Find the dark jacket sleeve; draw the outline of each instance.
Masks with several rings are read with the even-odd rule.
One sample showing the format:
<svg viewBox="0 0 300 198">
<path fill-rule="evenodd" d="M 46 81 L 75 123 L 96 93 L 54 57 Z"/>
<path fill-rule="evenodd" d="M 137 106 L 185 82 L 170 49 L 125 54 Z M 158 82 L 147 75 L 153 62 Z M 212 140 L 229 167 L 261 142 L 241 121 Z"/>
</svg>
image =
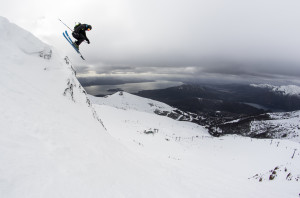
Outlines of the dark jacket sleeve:
<svg viewBox="0 0 300 198">
<path fill-rule="evenodd" d="M 87 32 L 83 31 L 83 35 L 84 35 L 86 41 L 90 41 L 89 40 L 86 35 L 86 33 Z"/>
</svg>

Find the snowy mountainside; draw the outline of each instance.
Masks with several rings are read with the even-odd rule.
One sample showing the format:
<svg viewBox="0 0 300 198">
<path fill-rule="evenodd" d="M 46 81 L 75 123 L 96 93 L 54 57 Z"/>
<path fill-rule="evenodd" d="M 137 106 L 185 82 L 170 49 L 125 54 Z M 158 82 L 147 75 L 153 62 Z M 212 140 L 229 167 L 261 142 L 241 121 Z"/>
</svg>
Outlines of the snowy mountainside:
<svg viewBox="0 0 300 198">
<path fill-rule="evenodd" d="M 76 77 L 68 58 L 64 59 L 53 49 L 40 41 L 31 34 L 11 23 L 1 16 L 0 21 L 0 62 L 1 69 L 0 79 L 0 197 L 10 198 L 19 197 L 31 198 L 46 197 L 81 197 L 172 197 L 173 192 L 164 191 L 162 187 L 156 184 L 156 179 L 166 170 L 146 159 L 131 152 L 119 143 L 106 131 Z M 178 183 L 167 184 L 171 177 L 166 175 L 159 180 L 171 188 L 180 188 Z M 41 57 L 39 52 L 45 50 L 52 50 L 51 59 Z M 147 167 L 151 165 L 158 171 L 148 171 Z M 20 47 L 19 42 L 20 37 L 24 39 Z M 150 191 L 147 185 L 156 187 Z M 146 180 L 147 184 L 141 182 L 140 178 Z M 184 192 L 178 192 L 182 197 Z"/>
<path fill-rule="evenodd" d="M 268 89 L 276 93 L 280 93 L 284 95 L 290 95 L 299 96 L 300 98 L 300 87 L 295 85 L 278 86 L 275 86 L 267 84 L 250 84 L 250 86 L 260 88 Z"/>
<path fill-rule="evenodd" d="M 195 197 L 209 195 L 216 189 L 218 189 L 214 197 L 249 197 L 253 196 L 262 197 L 278 196 L 291 197 L 298 195 L 298 184 L 300 177 L 299 160 L 300 156 L 298 143 L 282 140 L 264 140 L 240 137 L 238 136 L 224 136 L 220 138 L 211 137 L 203 127 L 189 122 L 179 122 L 170 118 L 153 114 L 153 110 L 144 110 L 152 107 L 145 103 L 143 108 L 134 108 L 129 105 L 123 106 L 121 109 L 116 103 L 107 101 L 101 103 L 99 101 L 107 99 L 99 98 L 98 102 L 95 98 L 91 100 L 99 116 L 104 122 L 108 132 L 114 137 L 123 145 L 133 152 L 163 164 L 177 177 L 174 181 L 188 182 L 191 194 Z M 144 98 L 132 96 L 135 102 L 139 104 L 143 103 Z M 122 103 L 128 104 L 132 102 L 129 97 L 123 97 L 122 95 Z M 230 190 L 235 188 L 239 186 L 240 190 Z M 290 158 L 295 151 L 293 160 Z M 112 97 L 120 97 L 120 95 L 115 95 Z M 272 175 L 272 181 L 268 178 Z M 193 191 L 198 188 L 200 191 Z M 184 197 L 189 197 L 189 193 Z"/>
<path fill-rule="evenodd" d="M 250 124 L 250 134 L 252 134 L 258 137 L 265 137 L 283 139 L 290 139 L 299 143 L 300 143 L 300 111 L 295 111 L 293 112 L 269 113 L 270 119 L 268 120 L 256 121 L 252 121 Z"/>
<path fill-rule="evenodd" d="M 103 97 L 95 97 L 91 95 L 89 95 L 89 97 L 92 102 L 92 103 L 99 104 L 103 104 L 116 107 L 116 108 L 125 109 L 129 109 L 146 112 L 150 113 L 154 113 L 156 110 L 163 111 L 167 111 L 172 112 L 170 111 L 176 110 L 175 109 L 164 103 L 144 98 L 130 94 L 126 92 L 121 91 L 109 96 Z"/>
<path fill-rule="evenodd" d="M 269 113 L 252 116 L 246 117 L 216 125 L 209 128 L 209 133 L 215 136 L 220 136 L 228 134 L 238 134 L 244 136 L 255 138 L 260 138 L 283 139 L 288 139 L 300 143 L 300 129 L 299 125 L 300 121 L 300 111 L 294 111 L 290 112 Z"/>
<path fill-rule="evenodd" d="M 299 116 L 299 111 L 293 111 L 295 112 L 275 113 L 268 113 L 262 120 L 263 114 L 258 116 L 248 117 L 221 124 L 219 127 L 215 128 L 214 126 L 210 127 L 210 133 L 214 135 L 217 133 L 219 135 L 225 134 L 240 134 L 244 136 L 261 138 L 290 139 L 300 143 L 299 135 L 300 137 L 299 125 L 300 121 Z M 99 105 L 104 105 L 114 107 L 120 109 L 127 110 L 131 110 L 150 113 L 154 113 L 160 115 L 164 115 L 157 112 L 167 112 L 165 115 L 174 119 L 183 121 L 180 116 L 187 118 L 189 115 L 191 119 L 185 119 L 185 121 L 192 121 L 200 118 L 184 112 L 158 101 L 153 100 L 134 95 L 124 92 L 118 92 L 112 95 L 104 97 L 96 97 L 88 95 L 92 103 Z M 234 125 L 239 125 L 236 133 L 234 131 Z M 181 111 L 181 114 L 176 113 Z M 226 127 L 229 125 L 231 127 Z"/>
<path fill-rule="evenodd" d="M 137 96 L 123 91 L 115 93 L 115 94 L 103 97 L 97 97 L 90 95 L 88 95 L 89 99 L 95 104 L 112 106 L 121 109 L 128 109 L 145 112 L 150 113 L 154 113 L 160 115 L 166 116 L 176 120 L 185 121 L 197 121 L 201 118 L 196 114 L 188 112 L 181 111 L 180 109 L 174 108 L 162 102 Z"/>
<path fill-rule="evenodd" d="M 0 24 L 1 40 L 0 47 L 3 49 L 9 50 L 13 50 L 17 49 L 27 54 L 36 54 L 42 51 L 50 50 L 50 47 L 45 44 L 29 32 L 12 23 L 11 23 L 5 18 L 0 16 Z M 6 55 L 12 55 L 14 54 L 7 53 L 3 53 Z"/>
<path fill-rule="evenodd" d="M 252 197 L 293 198 L 299 195 L 300 159 L 300 147 L 298 143 L 287 140 L 263 140 L 232 136 L 217 138 L 211 137 L 203 127 L 189 122 L 180 122 L 165 116 L 156 115 L 150 105 L 142 102 L 143 98 L 124 97 L 122 102 L 130 104 L 120 108 L 107 100 L 105 104 L 92 103 L 86 96 L 85 91 L 77 80 L 69 60 L 61 58 L 55 50 L 39 41 L 24 30 L 16 30 L 25 35 L 22 48 L 13 43 L 20 38 L 15 38 L 15 34 L 6 34 L 14 28 L 7 20 L 1 18 L 0 25 L 5 31 L 0 32 L 0 149 L 0 197 L 11 198 L 51 198 L 55 197 L 90 198 L 99 197 L 120 198 L 183 198 L 205 197 L 224 198 L 241 197 L 248 198 Z M 47 49 L 52 50 L 51 59 L 40 57 L 40 53 L 29 53 Z M 143 106 L 131 108 L 136 103 Z M 272 173 L 274 180 L 268 179 Z"/>
</svg>

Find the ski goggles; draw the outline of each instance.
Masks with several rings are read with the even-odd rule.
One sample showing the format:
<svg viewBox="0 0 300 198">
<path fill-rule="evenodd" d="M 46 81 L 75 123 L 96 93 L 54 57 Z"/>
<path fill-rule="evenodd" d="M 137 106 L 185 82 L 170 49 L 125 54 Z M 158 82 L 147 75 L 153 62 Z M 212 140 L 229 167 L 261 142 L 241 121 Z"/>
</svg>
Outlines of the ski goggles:
<svg viewBox="0 0 300 198">
<path fill-rule="evenodd" d="M 89 28 L 86 30 L 90 31 L 92 29 Z"/>
</svg>

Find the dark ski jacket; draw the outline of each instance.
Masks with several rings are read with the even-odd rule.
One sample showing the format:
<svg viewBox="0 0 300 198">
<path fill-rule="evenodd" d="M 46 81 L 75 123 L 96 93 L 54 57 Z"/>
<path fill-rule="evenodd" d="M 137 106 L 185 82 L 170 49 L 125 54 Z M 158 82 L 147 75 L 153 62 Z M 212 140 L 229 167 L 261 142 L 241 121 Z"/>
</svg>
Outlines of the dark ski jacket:
<svg viewBox="0 0 300 198">
<path fill-rule="evenodd" d="M 74 29 L 74 32 L 78 34 L 83 35 L 86 41 L 90 41 L 89 40 L 86 35 L 86 32 L 85 32 L 87 29 L 87 24 L 82 24 L 78 26 Z"/>
</svg>

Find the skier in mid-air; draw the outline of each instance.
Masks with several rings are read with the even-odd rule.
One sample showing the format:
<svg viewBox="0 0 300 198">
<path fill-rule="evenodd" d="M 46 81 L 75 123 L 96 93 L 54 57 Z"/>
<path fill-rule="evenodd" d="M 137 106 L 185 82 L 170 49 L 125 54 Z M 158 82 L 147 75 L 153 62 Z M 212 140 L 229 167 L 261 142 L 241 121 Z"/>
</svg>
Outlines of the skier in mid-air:
<svg viewBox="0 0 300 198">
<path fill-rule="evenodd" d="M 92 28 L 92 26 L 87 24 L 80 24 L 82 23 L 77 24 L 74 28 L 74 31 L 72 32 L 72 36 L 76 39 L 78 40 L 73 43 L 76 48 L 79 49 L 79 46 L 85 39 L 89 45 L 90 43 L 90 42 L 86 35 L 86 32 L 84 31 L 90 31 Z"/>
</svg>

